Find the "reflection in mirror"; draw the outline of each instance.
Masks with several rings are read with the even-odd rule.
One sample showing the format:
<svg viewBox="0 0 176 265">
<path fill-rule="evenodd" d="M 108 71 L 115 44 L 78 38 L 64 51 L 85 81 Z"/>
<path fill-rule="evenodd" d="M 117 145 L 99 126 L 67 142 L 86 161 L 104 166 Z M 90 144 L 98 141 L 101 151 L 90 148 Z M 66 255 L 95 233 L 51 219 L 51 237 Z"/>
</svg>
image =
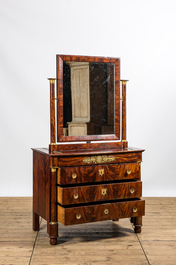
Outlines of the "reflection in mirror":
<svg viewBox="0 0 176 265">
<path fill-rule="evenodd" d="M 63 132 L 64 136 L 72 136 L 95 135 L 114 134 L 114 92 L 115 88 L 114 69 L 114 63 L 96 63 L 67 61 L 63 63 Z"/>
</svg>

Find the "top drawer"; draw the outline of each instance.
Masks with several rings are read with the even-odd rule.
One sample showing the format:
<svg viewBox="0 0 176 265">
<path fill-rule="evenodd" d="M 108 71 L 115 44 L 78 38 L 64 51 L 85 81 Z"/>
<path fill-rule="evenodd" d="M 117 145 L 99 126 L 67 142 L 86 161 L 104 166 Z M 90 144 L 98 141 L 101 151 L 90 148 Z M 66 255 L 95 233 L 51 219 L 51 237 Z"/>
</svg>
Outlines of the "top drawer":
<svg viewBox="0 0 176 265">
<path fill-rule="evenodd" d="M 57 183 L 60 185 L 74 184 L 81 183 L 97 182 L 108 181 L 120 180 L 135 179 L 140 180 L 140 164 L 138 163 L 126 163 L 122 164 L 114 164 L 89 166 L 69 167 L 62 167 L 58 169 L 57 178 Z"/>
<path fill-rule="evenodd" d="M 142 152 L 130 152 L 128 153 L 120 153 L 104 155 L 100 155 L 80 156 L 70 156 L 56 157 L 54 162 L 53 166 L 61 167 L 70 166 L 83 166 L 99 164 L 110 164 L 129 163 L 134 163 L 140 161 L 142 161 Z"/>
</svg>

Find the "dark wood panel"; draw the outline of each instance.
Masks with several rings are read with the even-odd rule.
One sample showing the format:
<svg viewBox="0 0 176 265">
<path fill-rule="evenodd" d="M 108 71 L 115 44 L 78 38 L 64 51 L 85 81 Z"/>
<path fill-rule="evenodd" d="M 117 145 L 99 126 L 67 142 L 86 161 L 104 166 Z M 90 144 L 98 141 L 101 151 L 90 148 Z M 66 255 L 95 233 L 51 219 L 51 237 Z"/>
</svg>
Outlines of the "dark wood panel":
<svg viewBox="0 0 176 265">
<path fill-rule="evenodd" d="M 142 183 L 141 181 L 137 181 L 135 182 L 121 183 L 111 184 L 91 185 L 87 186 L 71 187 L 64 188 L 59 186 L 56 188 L 58 189 L 57 198 L 58 203 L 65 205 L 81 203 L 92 202 L 101 201 L 116 200 L 125 198 L 138 198 L 142 196 Z"/>
<path fill-rule="evenodd" d="M 98 162 L 100 160 L 96 157 L 98 157 L 98 155 L 95 156 L 91 156 L 83 156 L 73 157 L 69 157 L 69 159 L 66 157 L 60 157 L 58 160 L 58 165 L 59 167 L 70 166 L 79 166 L 83 165 L 85 166 L 89 164 L 92 165 L 97 164 L 101 164 L 101 162 Z M 115 154 L 107 155 L 108 158 L 107 159 L 105 164 L 110 164 L 125 163 L 136 162 L 141 161 L 141 153 L 125 153 L 123 154 Z M 109 161 L 108 157 L 111 157 L 116 158 L 112 161 L 108 162 Z M 87 163 L 82 160 L 89 159 L 90 157 L 90 163 Z M 97 158 L 95 159 L 97 162 L 94 162 L 94 158 L 95 157 Z M 99 155 L 101 157 L 103 155 Z"/>
<path fill-rule="evenodd" d="M 143 216 L 145 211 L 145 201 L 143 200 L 135 200 L 133 201 L 119 202 L 109 203 L 94 205 L 65 208 L 62 206 L 58 205 L 58 221 L 64 225 L 70 225 L 91 222 L 106 220 L 114 220 L 122 218 L 132 217 Z"/>
<path fill-rule="evenodd" d="M 47 220 L 50 220 L 50 166 L 49 168 L 50 161 L 50 157 L 47 155 L 42 154 L 34 151 L 33 154 L 33 209 L 34 213 L 35 213 L 40 216 Z"/>
<path fill-rule="evenodd" d="M 94 166 L 94 165 L 89 166 L 71 167 L 63 167 L 58 170 L 57 183 L 60 185 L 73 184 L 82 183 L 107 181 L 120 180 L 125 179 L 123 180 L 136 179 L 140 179 L 140 164 L 138 163 L 123 163 L 125 164 L 120 164 L 98 165 Z M 127 174 L 127 170 L 131 170 L 131 174 Z M 99 171 L 104 170 L 103 174 Z M 77 174 L 75 175 L 72 178 L 72 174 Z"/>
</svg>

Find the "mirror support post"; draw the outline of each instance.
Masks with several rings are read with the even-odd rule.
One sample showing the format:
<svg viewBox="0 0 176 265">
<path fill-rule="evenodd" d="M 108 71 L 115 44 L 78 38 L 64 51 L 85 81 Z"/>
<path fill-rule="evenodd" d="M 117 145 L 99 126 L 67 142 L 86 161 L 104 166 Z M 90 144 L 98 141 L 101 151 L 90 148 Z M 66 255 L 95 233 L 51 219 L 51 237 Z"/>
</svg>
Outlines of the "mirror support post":
<svg viewBox="0 0 176 265">
<path fill-rule="evenodd" d="M 56 78 L 48 78 L 48 79 L 50 82 L 50 143 L 51 145 L 55 145 L 56 143 L 56 135 L 55 118 L 55 82 Z"/>
<path fill-rule="evenodd" d="M 123 146 L 125 149 L 128 145 L 128 143 L 126 137 L 126 85 L 127 81 L 130 81 L 128 80 L 121 80 L 122 82 L 122 140 Z"/>
</svg>

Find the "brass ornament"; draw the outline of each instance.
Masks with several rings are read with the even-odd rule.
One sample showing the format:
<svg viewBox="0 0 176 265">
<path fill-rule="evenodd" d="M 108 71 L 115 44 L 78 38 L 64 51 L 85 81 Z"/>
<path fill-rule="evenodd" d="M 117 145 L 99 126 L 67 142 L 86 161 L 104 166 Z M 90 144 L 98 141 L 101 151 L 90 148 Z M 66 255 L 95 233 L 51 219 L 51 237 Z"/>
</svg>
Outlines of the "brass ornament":
<svg viewBox="0 0 176 265">
<path fill-rule="evenodd" d="M 53 225 L 57 225 L 57 222 L 51 222 L 48 224 Z"/>
<path fill-rule="evenodd" d="M 50 84 L 54 84 L 56 79 L 57 78 L 48 78 L 48 79 L 50 82 Z"/>
<path fill-rule="evenodd" d="M 127 170 L 127 173 L 128 175 L 131 174 L 131 170 Z"/>
<path fill-rule="evenodd" d="M 77 214 L 76 217 L 76 219 L 80 219 L 81 218 L 81 214 Z"/>
<path fill-rule="evenodd" d="M 73 173 L 72 176 L 73 179 L 77 178 L 77 174 L 75 173 Z"/>
<path fill-rule="evenodd" d="M 99 169 L 98 171 L 100 176 L 102 176 L 104 173 L 104 169 Z"/>
<path fill-rule="evenodd" d="M 134 188 L 131 188 L 130 191 L 130 193 L 134 193 L 135 189 L 134 191 Z"/>
<path fill-rule="evenodd" d="M 128 80 L 120 80 L 122 83 L 122 85 L 126 85 L 126 82 L 130 81 Z"/>
<path fill-rule="evenodd" d="M 73 195 L 74 199 L 77 199 L 78 198 L 78 194 L 76 193 Z"/>
<path fill-rule="evenodd" d="M 56 172 L 56 168 L 52 167 L 51 166 L 51 171 L 52 173 Z"/>
<path fill-rule="evenodd" d="M 133 210 L 134 213 L 138 212 L 137 211 L 137 207 L 134 207 Z"/>
<path fill-rule="evenodd" d="M 114 161 L 116 158 L 112 156 L 103 155 L 101 156 L 96 156 L 88 157 L 84 159 L 83 158 L 83 162 L 88 164 L 93 163 L 105 163 Z"/>
<path fill-rule="evenodd" d="M 106 216 L 109 212 L 108 208 L 107 210 L 106 208 L 104 211 L 104 214 L 106 214 Z"/>
<path fill-rule="evenodd" d="M 105 189 L 101 189 L 101 195 L 103 195 L 103 196 L 107 194 L 107 188 L 103 188 Z"/>
</svg>

